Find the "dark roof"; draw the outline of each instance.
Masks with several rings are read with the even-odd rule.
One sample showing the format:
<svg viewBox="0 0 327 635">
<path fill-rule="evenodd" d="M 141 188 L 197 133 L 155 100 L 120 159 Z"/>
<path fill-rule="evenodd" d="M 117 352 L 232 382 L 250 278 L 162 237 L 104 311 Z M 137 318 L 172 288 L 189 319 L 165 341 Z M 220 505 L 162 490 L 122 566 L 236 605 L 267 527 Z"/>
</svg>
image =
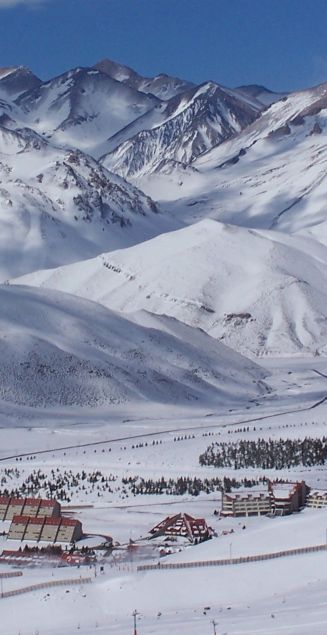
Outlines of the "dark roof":
<svg viewBox="0 0 327 635">
<path fill-rule="evenodd" d="M 149 531 L 153 536 L 157 536 L 167 534 L 185 536 L 192 540 L 194 538 L 206 536 L 208 532 L 208 527 L 204 518 L 194 518 L 187 514 L 180 513 L 171 517 L 167 517 L 152 529 Z"/>
<path fill-rule="evenodd" d="M 26 498 L 25 501 L 25 507 L 26 505 L 33 506 L 39 506 L 41 501 L 41 499 L 30 498 Z"/>
<path fill-rule="evenodd" d="M 29 522 L 30 518 L 29 516 L 15 515 L 14 516 L 11 523 L 16 524 L 25 524 L 25 525 Z"/>
<path fill-rule="evenodd" d="M 41 499 L 41 507 L 53 507 L 59 505 L 58 501 L 57 501 L 53 499 Z"/>
<path fill-rule="evenodd" d="M 49 517 L 44 517 L 45 525 L 51 525 L 58 526 L 62 520 L 61 517 L 53 517 L 55 518 Z"/>
<path fill-rule="evenodd" d="M 31 524 L 38 525 L 43 525 L 44 523 L 44 518 L 42 517 L 30 517 L 29 521 L 29 525 L 33 525 Z"/>
<path fill-rule="evenodd" d="M 64 526 L 73 526 L 71 527 L 81 526 L 81 522 L 79 520 L 68 518 L 61 518 L 61 527 Z"/>
</svg>

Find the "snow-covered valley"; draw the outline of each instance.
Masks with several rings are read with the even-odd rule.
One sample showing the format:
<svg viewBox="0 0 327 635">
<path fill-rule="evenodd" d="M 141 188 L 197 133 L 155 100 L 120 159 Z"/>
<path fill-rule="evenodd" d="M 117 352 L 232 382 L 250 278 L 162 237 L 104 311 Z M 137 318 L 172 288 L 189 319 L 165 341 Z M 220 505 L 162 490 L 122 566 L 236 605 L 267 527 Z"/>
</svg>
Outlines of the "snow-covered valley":
<svg viewBox="0 0 327 635">
<path fill-rule="evenodd" d="M 131 632 L 135 617 L 137 635 L 191 634 L 242 635 L 326 635 L 327 624 L 325 559 L 327 508 L 302 505 L 285 517 L 275 512 L 235 517 L 223 514 L 223 494 L 263 500 L 272 482 L 278 489 L 304 481 L 308 490 L 327 497 L 326 456 L 327 343 L 326 120 L 326 84 L 293 93 L 274 93 L 262 86 L 226 87 L 204 78 L 201 84 L 163 74 L 146 78 L 129 67 L 104 59 L 90 68 L 75 68 L 44 82 L 25 67 L 0 68 L 0 498 L 56 497 L 64 515 L 83 523 L 83 536 L 76 546 L 96 553 L 89 566 L 57 566 L 42 553 L 42 539 L 34 559 L 27 560 L 34 541 L 9 537 L 10 521 L 0 520 L 0 610 L 6 635 L 57 635 Z M 159 523 L 178 514 L 208 522 L 210 541 L 150 539 L 150 530 Z M 7 594 L 40 583 L 45 587 L 29 589 L 15 598 Z M 269 466 L 262 464 L 257 448 L 266 448 Z M 256 556 L 266 559 L 236 561 Z"/>
<path fill-rule="evenodd" d="M 307 509 L 284 518 L 221 518 L 213 513 L 221 506 L 221 493 L 216 490 L 194 496 L 188 494 L 133 494 L 127 486 L 128 479 L 208 479 L 223 477 L 257 479 L 261 476 L 296 480 L 303 479 L 313 487 L 327 488 L 325 466 L 279 470 L 219 470 L 199 465 L 198 455 L 214 440 L 233 442 L 239 439 L 312 437 L 319 438 L 326 434 L 325 406 L 309 409 L 326 395 L 326 379 L 312 370 L 308 361 L 286 360 L 267 364 L 274 391 L 248 410 L 212 412 L 209 418 L 191 408 L 158 410 L 154 406 L 142 417 L 142 409 L 108 410 L 90 426 L 85 411 L 79 425 L 63 422 L 65 418 L 45 410 L 40 421 L 22 420 L 16 429 L 0 428 L 0 477 L 4 487 L 16 489 L 32 475 L 42 475 L 38 492 L 44 496 L 46 489 L 41 485 L 59 478 L 64 480 L 66 493 L 72 498 L 62 504 L 77 506 L 69 513 L 82 520 L 88 535 L 109 534 L 122 545 L 114 551 L 114 558 L 107 558 L 95 568 L 20 567 L 24 577 L 1 581 L 4 592 L 38 582 L 68 580 L 61 588 L 36 591 L 19 597 L 20 606 L 24 608 L 24 624 L 18 612 L 12 610 L 14 598 L 1 599 L 1 611 L 8 635 L 15 635 L 19 631 L 31 635 L 37 631 L 52 635 L 78 630 L 86 635 L 110 630 L 128 634 L 133 623 L 132 612 L 138 610 L 138 627 L 142 633 L 164 633 L 170 627 L 174 632 L 199 634 L 211 628 L 214 619 L 222 633 L 237 634 L 261 633 L 294 635 L 300 632 L 322 634 L 326 620 L 326 608 L 323 598 L 325 553 L 285 557 L 280 560 L 219 567 L 139 572 L 136 567 L 144 562 L 157 562 L 156 550 L 146 539 L 149 529 L 168 513 L 184 512 L 205 517 L 218 535 L 202 545 L 190 546 L 162 559 L 162 563 L 197 561 L 257 554 L 321 544 L 325 542 L 326 510 Z M 68 579 L 91 576 L 92 584 L 70 587 Z M 139 546 L 130 557 L 123 550 L 131 538 Z M 15 547 L 15 542 L 0 537 L 0 545 L 7 549 Z M 314 367 L 320 372 L 327 368 L 319 359 Z M 82 482 L 75 478 L 84 469 L 86 477 Z M 104 477 L 110 477 L 110 490 L 104 487 Z M 51 617 L 55 605 L 57 614 L 55 623 Z M 16 570 L 2 564 L 1 571 Z M 19 459 L 18 447 L 26 453 Z M 99 477 L 89 480 L 97 472 Z"/>
</svg>

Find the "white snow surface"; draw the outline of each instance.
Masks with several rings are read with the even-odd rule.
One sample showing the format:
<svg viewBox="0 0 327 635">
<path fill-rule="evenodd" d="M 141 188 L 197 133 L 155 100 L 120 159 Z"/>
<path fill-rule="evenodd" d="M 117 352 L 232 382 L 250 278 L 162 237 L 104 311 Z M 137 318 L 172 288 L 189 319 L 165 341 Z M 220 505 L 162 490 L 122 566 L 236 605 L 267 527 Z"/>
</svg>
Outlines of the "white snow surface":
<svg viewBox="0 0 327 635">
<path fill-rule="evenodd" d="M 160 101 L 151 95 L 146 95 L 115 80 L 95 69 L 89 69 L 77 68 L 47 82 L 33 90 L 25 93 L 16 103 L 16 116 L 21 125 L 27 126 L 51 139 L 55 142 L 69 147 L 74 146 L 97 157 L 97 147 L 104 139 L 109 138 L 132 121 L 151 109 Z"/>
<path fill-rule="evenodd" d="M 95 64 L 95 68 L 108 75 L 114 79 L 135 89 L 141 92 L 154 95 L 162 100 L 168 100 L 190 88 L 193 84 L 188 81 L 162 74 L 149 78 L 141 76 L 128 66 L 113 61 L 108 59 L 104 59 Z"/>
<path fill-rule="evenodd" d="M 92 575 L 92 585 L 46 589 L 13 598 L 0 598 L 1 626 L 6 635 L 58 635 L 133 632 L 132 611 L 137 610 L 137 635 L 199 635 L 216 630 L 217 635 L 325 635 L 327 631 L 326 588 L 326 552 L 231 566 L 136 572 L 137 562 L 159 561 L 158 549 L 146 540 L 150 528 L 166 516 L 181 512 L 205 518 L 217 534 L 206 544 L 188 547 L 177 544 L 163 562 L 187 562 L 269 552 L 326 543 L 326 510 L 306 509 L 287 518 L 219 518 L 214 512 L 221 507 L 220 489 L 209 486 L 215 478 L 303 480 L 315 489 L 327 488 L 326 465 L 301 465 L 278 470 L 217 468 L 199 465 L 199 455 L 214 441 L 321 438 L 326 436 L 326 262 L 326 85 L 288 95 L 274 95 L 262 87 L 252 86 L 229 90 L 207 81 L 199 87 L 163 75 L 144 79 L 126 66 L 109 63 L 106 74 L 93 68 L 74 70 L 43 84 L 22 66 L 0 79 L 0 280 L 11 279 L 0 290 L 0 487 L 14 491 L 28 483 L 28 493 L 44 495 L 52 479 L 63 478 L 56 494 L 65 505 L 65 488 L 74 507 L 64 511 L 82 520 L 90 545 L 108 533 L 120 544 L 104 563 L 104 572 L 82 568 L 23 567 L 23 577 L 1 580 L 1 591 L 56 579 Z M 129 482 L 159 479 L 208 479 L 200 495 L 132 493 Z M 142 189 L 136 189 L 78 148 L 97 157 L 111 150 L 117 169 Z M 20 545 L 0 534 L 0 550 Z M 131 538 L 140 547 L 130 559 L 125 548 Z M 260 356 L 260 366 L 241 355 Z M 1 563 L 0 571 L 18 569 Z M 81 471 L 88 473 L 82 485 Z"/>
<path fill-rule="evenodd" d="M 147 193 L 171 208 L 181 219 L 190 224 L 207 217 L 225 222 L 255 228 L 272 228 L 287 233 L 298 233 L 309 235 L 321 242 L 327 243 L 327 233 L 324 202 L 326 195 L 326 83 L 313 89 L 292 94 L 273 104 L 252 124 L 243 131 L 196 159 L 183 173 L 178 169 L 145 176 L 134 180 Z"/>
<path fill-rule="evenodd" d="M 158 208 L 151 199 L 119 177 L 109 172 L 89 156 L 77 150 L 65 150 L 52 146 L 28 128 L 18 132 L 0 127 L 0 281 L 43 267 L 52 267 L 95 255 L 104 251 L 137 243 L 177 225 L 168 214 L 160 214 Z"/>
<path fill-rule="evenodd" d="M 110 169 L 127 178 L 139 178 L 147 174 L 159 171 L 171 161 L 187 165 L 212 147 L 239 132 L 259 116 L 260 105 L 251 103 L 241 95 L 212 82 L 205 82 L 199 86 L 193 87 L 165 103 L 156 106 L 154 110 L 135 121 L 111 139 L 103 148 L 102 162 Z"/>
<path fill-rule="evenodd" d="M 0 399 L 11 404 L 34 407 L 65 406 L 97 407 L 105 405 L 144 401 L 180 404 L 191 402 L 225 404 L 236 399 L 245 401 L 266 391 L 262 381 L 266 374 L 260 367 L 213 340 L 204 333 L 168 318 L 154 320 L 149 316 L 139 316 L 135 322 L 96 304 L 66 294 L 17 286 L 1 286 L 0 291 L 0 378 Z"/>
<path fill-rule="evenodd" d="M 142 544 L 150 556 L 143 555 L 143 561 L 158 562 L 154 549 L 144 538 L 151 527 L 167 515 L 185 511 L 194 516 L 205 517 L 217 534 L 211 541 L 197 546 L 182 547 L 178 545 L 175 553 L 162 559 L 161 563 L 207 560 L 257 554 L 325 543 L 326 510 L 306 510 L 285 518 L 251 518 L 221 519 L 213 514 L 220 505 L 220 493 L 197 496 L 125 496 L 119 479 L 137 474 L 146 478 L 190 475 L 201 478 L 217 475 L 217 470 L 199 466 L 198 455 L 214 439 L 227 440 L 316 435 L 321 436 L 326 430 L 325 406 L 321 405 L 313 412 L 277 414 L 290 398 L 287 394 L 292 386 L 298 388 L 294 403 L 299 407 L 312 404 L 313 396 L 324 393 L 326 380 L 312 371 L 308 361 L 276 360 L 274 374 L 278 397 L 253 408 L 254 412 L 222 415 L 220 411 L 210 418 L 204 417 L 179 419 L 175 412 L 170 422 L 154 418 L 97 425 L 63 426 L 61 418 L 45 426 L 46 412 L 42 424 L 13 430 L 0 429 L 0 458 L 23 449 L 29 454 L 17 462 L 13 456 L 0 466 L 0 477 L 4 477 L 8 468 L 19 471 L 24 478 L 35 469 L 51 479 L 51 471 L 64 475 L 66 470 L 74 473 L 101 470 L 103 474 L 115 473 L 112 493 L 105 493 L 91 486 L 74 494 L 71 503 L 78 507 L 71 512 L 82 521 L 86 531 L 97 535 L 110 533 L 123 546 L 103 562 L 105 570 L 82 568 L 22 567 L 23 577 L 2 580 L 3 591 L 35 583 L 66 579 L 64 586 L 37 591 L 14 598 L 1 598 L 1 619 L 6 635 L 36 635 L 63 635 L 77 631 L 85 635 L 110 632 L 128 635 L 133 627 L 132 612 L 137 609 L 137 631 L 146 635 L 166 635 L 168 628 L 172 633 L 200 635 L 211 630 L 215 619 L 218 634 L 239 635 L 325 635 L 327 619 L 325 596 L 325 552 L 232 566 L 137 572 L 136 565 L 142 562 Z M 304 478 L 309 484 L 326 486 L 325 466 L 269 472 L 269 477 Z M 71 587 L 67 579 L 92 576 L 92 585 Z M 131 536 L 141 547 L 130 558 L 123 549 Z M 133 431 L 145 436 L 139 440 L 124 438 L 111 443 L 107 437 L 121 436 Z M 229 476 L 258 477 L 258 470 L 228 471 Z M 21 479 L 7 474 L 7 486 L 16 487 Z M 18 544 L 1 536 L 0 545 L 9 548 Z M 79 443 L 91 443 L 103 439 L 102 445 L 78 448 Z M 242 422 L 246 416 L 253 419 L 246 431 Z M 317 369 L 324 370 L 326 362 L 316 360 Z M 1 571 L 18 571 L 8 565 L 1 565 Z M 48 449 L 48 454 L 33 455 L 40 448 Z M 146 435 L 156 430 L 155 444 Z M 258 419 L 267 413 L 273 416 L 265 422 Z M 59 451 L 55 449 L 72 444 L 76 446 Z M 176 428 L 173 433 L 166 430 L 169 425 Z M 78 506 L 82 501 L 90 505 L 86 508 Z M 152 416 L 158 414 L 153 407 Z"/>
<path fill-rule="evenodd" d="M 93 300 L 113 309 L 127 313 L 144 309 L 153 313 L 170 315 L 186 323 L 200 328 L 235 349 L 251 355 L 279 355 L 325 353 L 327 339 L 326 314 L 327 252 L 325 247 L 315 245 L 314 240 L 290 236 L 276 231 L 247 229 L 220 223 L 209 219 L 183 229 L 162 235 L 130 248 L 101 255 L 94 259 L 55 269 L 36 272 L 18 279 L 19 283 L 61 290 Z"/>
</svg>

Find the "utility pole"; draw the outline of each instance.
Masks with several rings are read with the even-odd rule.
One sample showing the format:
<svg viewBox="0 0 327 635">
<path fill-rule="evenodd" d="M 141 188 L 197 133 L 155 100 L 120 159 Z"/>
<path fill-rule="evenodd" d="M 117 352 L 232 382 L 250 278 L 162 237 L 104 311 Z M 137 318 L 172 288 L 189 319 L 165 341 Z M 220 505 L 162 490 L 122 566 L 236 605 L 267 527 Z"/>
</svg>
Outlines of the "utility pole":
<svg viewBox="0 0 327 635">
<path fill-rule="evenodd" d="M 216 633 L 216 625 L 217 625 L 214 619 L 212 621 L 214 635 L 218 635 Z"/>
<path fill-rule="evenodd" d="M 133 615 L 134 621 L 134 635 L 137 635 L 137 627 L 136 620 L 138 613 L 136 609 L 135 609 L 132 615 Z"/>
</svg>

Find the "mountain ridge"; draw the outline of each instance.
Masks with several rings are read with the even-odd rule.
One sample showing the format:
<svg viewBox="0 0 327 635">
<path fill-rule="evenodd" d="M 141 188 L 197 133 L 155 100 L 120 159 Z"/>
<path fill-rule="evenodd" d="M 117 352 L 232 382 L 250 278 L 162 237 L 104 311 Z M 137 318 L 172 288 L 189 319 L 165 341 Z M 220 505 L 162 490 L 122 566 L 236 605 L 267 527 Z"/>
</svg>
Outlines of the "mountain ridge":
<svg viewBox="0 0 327 635">
<path fill-rule="evenodd" d="M 11 282 L 66 291 L 95 301 L 107 307 L 126 313 L 142 310 L 179 319 L 193 327 L 198 327 L 235 350 L 251 356 L 296 354 L 309 355 L 317 352 L 326 353 L 327 329 L 327 296 L 324 290 L 327 286 L 327 250 L 322 246 L 315 256 L 311 255 L 314 242 L 269 231 L 251 230 L 223 224 L 208 219 L 197 224 L 158 237 L 130 248 L 101 255 L 94 259 L 54 270 L 38 272 Z"/>
</svg>

